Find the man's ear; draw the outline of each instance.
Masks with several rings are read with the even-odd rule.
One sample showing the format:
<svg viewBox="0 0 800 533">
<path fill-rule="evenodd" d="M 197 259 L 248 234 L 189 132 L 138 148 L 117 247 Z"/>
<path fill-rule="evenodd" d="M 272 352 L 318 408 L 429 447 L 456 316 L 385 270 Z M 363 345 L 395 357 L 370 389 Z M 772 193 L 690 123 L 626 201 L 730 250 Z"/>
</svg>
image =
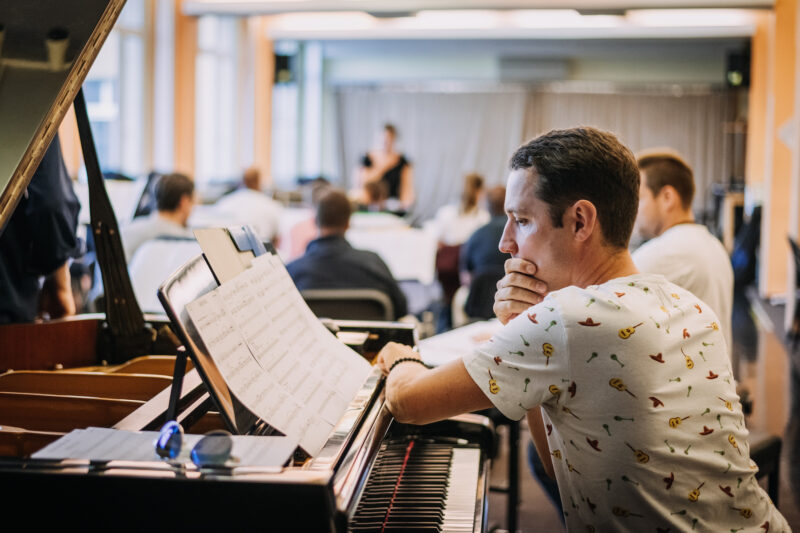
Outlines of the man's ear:
<svg viewBox="0 0 800 533">
<path fill-rule="evenodd" d="M 572 230 L 577 241 L 587 241 L 597 228 L 597 210 L 593 203 L 584 199 L 580 199 L 568 208 L 566 215 L 569 217 L 569 226 Z"/>
<path fill-rule="evenodd" d="M 676 189 L 670 185 L 664 185 L 658 194 L 659 200 L 663 206 L 670 210 L 677 208 L 682 208 L 682 200 Z"/>
</svg>

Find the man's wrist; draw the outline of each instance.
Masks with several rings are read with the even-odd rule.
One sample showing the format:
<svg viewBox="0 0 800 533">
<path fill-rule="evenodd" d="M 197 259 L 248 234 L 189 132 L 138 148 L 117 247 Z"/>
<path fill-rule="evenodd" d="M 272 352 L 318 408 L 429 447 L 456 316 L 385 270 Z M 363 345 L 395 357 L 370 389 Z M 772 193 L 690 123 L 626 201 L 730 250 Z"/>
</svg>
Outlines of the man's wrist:
<svg viewBox="0 0 800 533">
<path fill-rule="evenodd" d="M 390 373 L 397 366 L 403 363 L 415 362 L 427 368 L 429 366 L 423 362 L 422 359 L 415 357 L 401 357 L 394 361 L 387 372 Z"/>
</svg>

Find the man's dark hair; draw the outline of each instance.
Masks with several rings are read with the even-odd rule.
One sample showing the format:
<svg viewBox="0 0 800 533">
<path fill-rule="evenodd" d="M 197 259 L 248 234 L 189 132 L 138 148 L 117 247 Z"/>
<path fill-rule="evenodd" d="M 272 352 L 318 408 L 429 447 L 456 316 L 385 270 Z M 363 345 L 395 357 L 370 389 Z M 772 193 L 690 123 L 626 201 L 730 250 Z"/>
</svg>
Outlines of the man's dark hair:
<svg viewBox="0 0 800 533">
<path fill-rule="evenodd" d="M 538 176 L 536 196 L 549 205 L 549 211 L 554 227 L 562 227 L 564 211 L 578 200 L 586 199 L 595 205 L 602 233 L 607 243 L 613 246 L 627 248 L 634 224 L 638 206 L 639 174 L 634 156 L 613 134 L 588 127 L 580 127 L 564 130 L 553 130 L 520 147 L 511 158 L 510 165 L 511 170 L 530 169 Z"/>
<path fill-rule="evenodd" d="M 329 189 L 320 197 L 316 215 L 316 220 L 317 226 L 321 229 L 335 229 L 345 230 L 348 226 L 352 210 L 350 202 L 346 195 L 341 191 L 337 189 Z"/>
<path fill-rule="evenodd" d="M 667 152 L 655 152 L 640 156 L 637 162 L 639 169 L 644 173 L 646 178 L 643 182 L 651 191 L 654 196 L 658 195 L 664 186 L 672 186 L 679 195 L 683 209 L 687 211 L 691 206 L 695 191 L 693 173 L 688 164 L 675 154 Z"/>
<path fill-rule="evenodd" d="M 501 216 L 505 214 L 504 206 L 506 190 L 504 186 L 497 186 L 490 188 L 487 192 L 487 204 L 489 212 L 492 217 Z"/>
<path fill-rule="evenodd" d="M 158 181 L 155 187 L 155 193 L 158 211 L 175 211 L 180 204 L 182 197 L 187 195 L 191 198 L 194 192 L 194 184 L 187 176 L 177 173 L 173 173 L 162 176 Z"/>
<path fill-rule="evenodd" d="M 397 136 L 397 130 L 395 126 L 393 124 L 389 123 L 385 123 L 383 127 L 384 131 L 385 131 L 391 134 L 395 137 Z"/>
</svg>

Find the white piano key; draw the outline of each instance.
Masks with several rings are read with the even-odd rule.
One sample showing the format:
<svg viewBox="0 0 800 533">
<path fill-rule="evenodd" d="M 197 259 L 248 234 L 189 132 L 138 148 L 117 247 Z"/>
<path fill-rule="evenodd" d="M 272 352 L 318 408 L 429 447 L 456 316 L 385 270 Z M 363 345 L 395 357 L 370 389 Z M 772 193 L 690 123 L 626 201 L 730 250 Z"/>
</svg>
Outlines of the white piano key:
<svg viewBox="0 0 800 533">
<path fill-rule="evenodd" d="M 454 448 L 452 458 L 448 491 L 445 507 L 444 519 L 442 525 L 442 532 L 473 532 L 474 524 L 476 500 L 476 494 L 479 477 L 480 461 L 480 450 L 476 448 Z"/>
</svg>

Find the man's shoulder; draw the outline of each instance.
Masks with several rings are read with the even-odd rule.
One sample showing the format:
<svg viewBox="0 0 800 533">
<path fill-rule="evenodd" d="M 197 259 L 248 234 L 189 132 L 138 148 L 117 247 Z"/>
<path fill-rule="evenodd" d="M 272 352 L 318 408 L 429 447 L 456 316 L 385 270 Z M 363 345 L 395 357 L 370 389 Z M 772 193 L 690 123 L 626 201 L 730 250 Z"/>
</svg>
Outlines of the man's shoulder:
<svg viewBox="0 0 800 533">
<path fill-rule="evenodd" d="M 647 306 L 649 299 L 639 298 L 643 296 L 651 296 L 657 292 L 667 294 L 686 291 L 668 280 L 662 275 L 654 273 L 634 275 L 610 280 L 602 284 L 584 287 L 570 286 L 550 293 L 540 305 L 551 301 L 550 307 L 555 307 L 560 314 L 584 318 L 598 312 L 626 310 L 636 312 L 638 307 Z M 626 312 L 619 315 L 624 316 Z"/>
</svg>

